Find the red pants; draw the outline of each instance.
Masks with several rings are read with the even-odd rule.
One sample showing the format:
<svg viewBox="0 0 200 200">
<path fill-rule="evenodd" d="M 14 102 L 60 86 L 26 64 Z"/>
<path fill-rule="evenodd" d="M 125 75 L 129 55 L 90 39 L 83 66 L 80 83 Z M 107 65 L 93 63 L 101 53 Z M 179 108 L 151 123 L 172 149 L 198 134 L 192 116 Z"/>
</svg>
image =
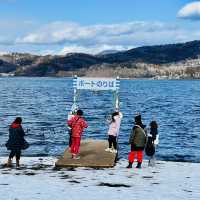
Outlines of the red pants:
<svg viewBox="0 0 200 200">
<path fill-rule="evenodd" d="M 143 151 L 131 151 L 129 154 L 128 161 L 129 159 L 129 162 L 133 163 L 135 158 L 136 153 L 137 155 L 137 161 L 141 163 L 142 163 L 143 157 Z"/>
<path fill-rule="evenodd" d="M 78 154 L 80 149 L 80 144 L 81 138 L 79 137 L 72 137 L 72 138 L 71 153 L 74 154 Z"/>
</svg>

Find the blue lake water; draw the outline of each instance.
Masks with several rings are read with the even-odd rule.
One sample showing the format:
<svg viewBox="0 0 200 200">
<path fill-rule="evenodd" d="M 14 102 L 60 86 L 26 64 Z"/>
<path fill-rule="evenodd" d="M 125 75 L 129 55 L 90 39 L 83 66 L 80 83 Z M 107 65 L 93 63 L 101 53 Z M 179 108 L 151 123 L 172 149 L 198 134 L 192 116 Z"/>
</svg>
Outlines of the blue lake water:
<svg viewBox="0 0 200 200">
<path fill-rule="evenodd" d="M 157 151 L 157 158 L 163 160 L 200 162 L 200 81 L 196 80 L 186 80 L 182 81 L 170 80 L 121 80 L 120 93 L 120 107 L 124 117 L 122 121 L 119 141 L 120 153 L 120 157 L 126 158 L 129 151 L 129 147 L 127 143 L 130 132 L 132 128 L 135 114 L 139 112 L 142 114 L 144 124 L 148 125 L 153 118 L 157 120 L 159 125 L 160 142 Z M 72 79 L 66 78 L 0 78 L 0 156 L 6 156 L 8 153 L 4 145 L 8 137 L 8 127 L 17 115 L 23 118 L 23 126 L 25 130 L 29 129 L 27 135 L 27 139 L 31 145 L 29 149 L 24 152 L 23 155 L 30 156 L 41 156 L 58 155 L 62 154 L 68 143 L 68 136 L 66 124 L 67 114 L 71 107 L 73 94 L 72 83 Z M 114 107 L 113 94 L 108 92 L 80 92 L 79 97 L 79 106 L 85 111 L 85 117 L 89 124 L 89 128 L 84 132 L 84 138 L 107 139 L 107 132 L 108 126 L 106 119 L 113 110 Z"/>
</svg>

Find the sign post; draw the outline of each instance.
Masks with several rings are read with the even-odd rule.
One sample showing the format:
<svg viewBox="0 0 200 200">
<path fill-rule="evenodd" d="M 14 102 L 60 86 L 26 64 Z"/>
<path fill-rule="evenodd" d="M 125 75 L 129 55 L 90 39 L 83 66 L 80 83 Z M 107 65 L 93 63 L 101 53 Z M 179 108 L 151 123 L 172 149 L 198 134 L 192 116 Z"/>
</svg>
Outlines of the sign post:
<svg viewBox="0 0 200 200">
<path fill-rule="evenodd" d="M 75 76 L 73 81 L 74 93 L 74 97 L 73 101 L 75 106 L 77 102 L 77 91 L 79 90 L 83 90 L 100 91 L 110 91 L 115 92 L 115 109 L 118 110 L 119 110 L 119 94 L 120 82 L 119 77 L 115 78 L 97 78 L 79 77 Z"/>
</svg>

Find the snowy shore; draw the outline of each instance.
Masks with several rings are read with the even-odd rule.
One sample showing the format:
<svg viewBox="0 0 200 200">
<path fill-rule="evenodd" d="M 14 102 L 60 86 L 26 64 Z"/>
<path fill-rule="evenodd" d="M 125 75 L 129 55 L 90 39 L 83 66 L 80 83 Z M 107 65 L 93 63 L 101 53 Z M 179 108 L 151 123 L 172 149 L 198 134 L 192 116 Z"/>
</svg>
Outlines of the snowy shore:
<svg viewBox="0 0 200 200">
<path fill-rule="evenodd" d="M 24 157 L 21 159 L 22 165 L 20 169 L 2 167 L 4 162 L 5 164 L 6 158 L 4 157 L 0 157 L 0 200 L 25 200 L 30 199 L 39 200 L 68 200 L 84 200 L 123 199 L 132 200 L 136 199 L 161 200 L 177 200 L 181 198 L 181 200 L 198 199 L 200 196 L 200 175 L 199 171 L 200 167 L 200 163 L 182 163 L 157 161 L 155 167 L 148 167 L 146 161 L 144 161 L 142 169 L 126 169 L 127 161 L 125 160 L 120 160 L 114 168 L 108 169 L 93 169 L 87 168 L 65 169 L 54 169 L 54 164 L 57 158 L 43 157 L 44 158 Z"/>
</svg>

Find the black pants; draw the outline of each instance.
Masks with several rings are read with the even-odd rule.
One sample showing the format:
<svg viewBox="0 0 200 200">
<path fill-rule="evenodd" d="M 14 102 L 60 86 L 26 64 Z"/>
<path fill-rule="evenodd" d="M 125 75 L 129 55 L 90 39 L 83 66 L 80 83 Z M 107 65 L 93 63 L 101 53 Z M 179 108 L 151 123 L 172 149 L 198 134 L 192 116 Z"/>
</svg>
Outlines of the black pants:
<svg viewBox="0 0 200 200">
<path fill-rule="evenodd" d="M 117 150 L 117 143 L 116 138 L 118 137 L 110 135 L 109 134 L 108 140 L 109 144 L 109 148 L 112 148 L 112 144 L 115 150 L 116 148 Z"/>
<path fill-rule="evenodd" d="M 20 160 L 21 154 L 21 150 L 11 150 L 9 157 L 11 159 L 15 156 L 16 156 L 16 160 Z"/>
</svg>

